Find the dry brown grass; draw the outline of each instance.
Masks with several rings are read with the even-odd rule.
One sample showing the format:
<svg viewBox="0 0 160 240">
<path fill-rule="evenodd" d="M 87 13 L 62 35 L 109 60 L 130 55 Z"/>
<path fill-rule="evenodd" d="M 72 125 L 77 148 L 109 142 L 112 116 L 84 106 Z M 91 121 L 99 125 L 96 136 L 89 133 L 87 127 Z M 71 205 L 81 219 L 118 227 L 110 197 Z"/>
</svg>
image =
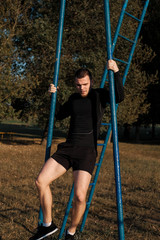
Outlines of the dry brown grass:
<svg viewBox="0 0 160 240">
<path fill-rule="evenodd" d="M 0 212 L 1 226 L 0 239 L 7 240 L 26 240 L 31 236 L 34 229 L 37 225 L 38 214 L 39 210 L 39 202 L 37 192 L 34 183 L 36 177 L 44 161 L 45 149 L 45 145 L 31 144 L 30 145 L 13 143 L 0 143 L 1 175 L 1 181 Z M 156 240 L 160 239 L 160 207 L 159 203 L 160 185 L 160 146 L 156 145 L 138 145 L 134 144 L 120 143 L 120 148 L 121 170 L 124 216 L 125 230 L 125 239 L 134 240 Z M 116 208 L 113 158 L 112 148 L 112 144 L 110 144 L 105 155 L 92 203 L 83 233 L 78 233 L 76 239 L 82 240 L 112 240 L 117 239 Z M 71 170 L 69 172 L 52 184 L 53 200 L 53 213 L 56 223 L 60 228 L 63 218 L 66 204 L 68 200 L 72 182 L 72 174 Z M 52 153 L 56 147 L 57 146 L 53 146 Z M 53 239 L 57 239 L 58 233 L 57 234 Z"/>
</svg>

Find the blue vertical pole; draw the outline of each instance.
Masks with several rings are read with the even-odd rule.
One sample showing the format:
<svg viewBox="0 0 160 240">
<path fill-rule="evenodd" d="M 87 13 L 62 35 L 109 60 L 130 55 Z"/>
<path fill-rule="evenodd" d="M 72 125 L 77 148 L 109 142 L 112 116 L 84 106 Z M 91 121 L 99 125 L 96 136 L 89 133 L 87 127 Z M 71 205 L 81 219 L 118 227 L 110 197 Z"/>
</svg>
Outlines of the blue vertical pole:
<svg viewBox="0 0 160 240">
<path fill-rule="evenodd" d="M 117 204 L 117 214 L 118 226 L 119 240 L 123 240 L 125 239 L 124 232 L 123 211 L 122 201 L 121 186 L 120 165 L 119 160 L 119 155 L 118 136 L 117 126 L 116 107 L 115 100 L 114 81 L 114 75 L 113 71 L 109 70 L 109 83 L 110 95 L 111 115 L 112 128 L 113 144 L 114 165 L 115 171 L 116 194 Z M 112 45 L 111 36 L 110 17 L 109 4 L 109 0 L 104 0 L 105 21 L 106 37 L 107 52 L 108 60 L 113 58 L 112 57 Z"/>
<path fill-rule="evenodd" d="M 61 0 L 60 14 L 59 21 L 58 35 L 57 39 L 56 54 L 56 59 L 54 67 L 54 72 L 53 83 L 57 88 L 58 82 L 59 70 L 60 64 L 61 48 L 62 44 L 63 28 L 64 23 L 65 9 L 66 0 Z M 51 100 L 50 114 L 48 130 L 47 143 L 46 147 L 45 162 L 50 157 L 50 153 L 52 142 L 53 133 L 54 119 L 56 102 L 57 92 L 53 94 L 52 93 Z M 43 215 L 42 210 L 40 207 L 39 218 L 39 224 L 40 226 L 43 222 Z"/>
<path fill-rule="evenodd" d="M 72 188 L 70 194 L 69 201 L 67 205 L 67 206 L 64 217 L 60 232 L 58 239 L 58 240 L 62 238 L 64 232 L 68 217 L 70 210 L 72 206 L 72 202 L 74 195 L 74 185 L 73 183 Z"/>
<path fill-rule="evenodd" d="M 118 22 L 114 37 L 112 45 L 112 54 L 113 54 L 116 44 L 118 36 L 122 23 L 126 8 L 127 8 L 128 0 L 125 0 L 123 4 L 123 5 L 120 16 Z M 108 72 L 107 67 L 105 67 L 105 68 L 102 79 L 100 87 L 103 88 L 105 84 L 106 79 Z"/>
</svg>

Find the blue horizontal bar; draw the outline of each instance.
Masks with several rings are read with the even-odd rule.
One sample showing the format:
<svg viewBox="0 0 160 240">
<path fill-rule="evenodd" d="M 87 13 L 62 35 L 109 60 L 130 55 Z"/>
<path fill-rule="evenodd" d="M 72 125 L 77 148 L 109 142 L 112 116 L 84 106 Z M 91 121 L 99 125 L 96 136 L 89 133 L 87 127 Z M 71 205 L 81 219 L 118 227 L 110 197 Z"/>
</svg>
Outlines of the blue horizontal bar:
<svg viewBox="0 0 160 240">
<path fill-rule="evenodd" d="M 114 57 L 113 59 L 116 61 L 121 62 L 128 65 L 129 63 L 120 59 Z"/>
<path fill-rule="evenodd" d="M 104 144 L 102 144 L 98 143 L 97 146 L 104 146 Z"/>
<path fill-rule="evenodd" d="M 91 186 L 95 185 L 95 183 L 90 183 L 89 186 Z"/>
<path fill-rule="evenodd" d="M 101 123 L 101 125 L 108 126 L 112 125 L 110 124 L 112 123 Z"/>
<path fill-rule="evenodd" d="M 142 21 L 129 13 L 125 11 L 125 14 L 138 21 L 138 22 Z"/>
<path fill-rule="evenodd" d="M 134 44 L 136 42 L 132 40 L 131 40 L 128 38 L 120 34 L 117 35 L 124 39 Z"/>
<path fill-rule="evenodd" d="M 101 164 L 99 163 L 95 163 L 95 166 L 99 166 Z"/>
</svg>

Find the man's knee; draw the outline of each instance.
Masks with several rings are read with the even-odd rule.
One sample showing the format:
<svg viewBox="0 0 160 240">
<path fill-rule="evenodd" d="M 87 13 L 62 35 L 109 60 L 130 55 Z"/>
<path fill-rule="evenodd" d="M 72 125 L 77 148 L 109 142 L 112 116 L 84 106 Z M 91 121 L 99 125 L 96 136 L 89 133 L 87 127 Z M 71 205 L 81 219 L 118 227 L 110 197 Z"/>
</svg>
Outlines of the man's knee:
<svg viewBox="0 0 160 240">
<path fill-rule="evenodd" d="M 86 195 L 83 191 L 79 190 L 77 191 L 75 191 L 74 198 L 75 201 L 79 203 L 84 203 L 86 200 Z"/>
<path fill-rule="evenodd" d="M 41 184 L 38 177 L 35 182 L 36 187 L 39 189 L 41 188 Z"/>
<path fill-rule="evenodd" d="M 40 175 L 39 175 L 36 180 L 35 183 L 35 184 L 39 191 L 40 190 L 41 190 L 46 187 L 45 184 L 45 183 L 41 177 Z"/>
</svg>

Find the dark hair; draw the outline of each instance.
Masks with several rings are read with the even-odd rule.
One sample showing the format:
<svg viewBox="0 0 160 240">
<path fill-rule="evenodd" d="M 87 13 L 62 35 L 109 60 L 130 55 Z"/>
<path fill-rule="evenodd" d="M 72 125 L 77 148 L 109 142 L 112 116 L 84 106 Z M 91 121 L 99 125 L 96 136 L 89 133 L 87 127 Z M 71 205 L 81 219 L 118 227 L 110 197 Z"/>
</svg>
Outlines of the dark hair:
<svg viewBox="0 0 160 240">
<path fill-rule="evenodd" d="M 78 78 L 82 78 L 86 76 L 89 76 L 91 83 L 92 81 L 92 75 L 90 71 L 86 68 L 82 68 L 78 70 L 77 70 L 75 74 L 75 80 Z"/>
</svg>

